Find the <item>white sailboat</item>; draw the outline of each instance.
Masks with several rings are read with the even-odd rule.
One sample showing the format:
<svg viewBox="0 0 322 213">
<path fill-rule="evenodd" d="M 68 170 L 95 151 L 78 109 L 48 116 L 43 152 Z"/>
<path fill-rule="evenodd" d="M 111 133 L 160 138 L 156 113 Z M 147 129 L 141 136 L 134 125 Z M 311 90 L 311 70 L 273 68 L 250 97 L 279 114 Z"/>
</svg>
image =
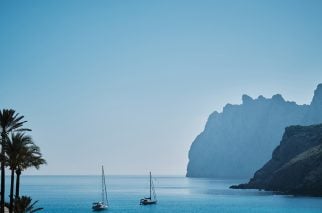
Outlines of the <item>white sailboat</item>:
<svg viewBox="0 0 322 213">
<path fill-rule="evenodd" d="M 102 178 L 101 176 L 102 180 L 102 200 L 97 202 L 93 202 L 92 207 L 93 211 L 99 211 L 108 209 L 108 204 L 107 195 L 106 184 L 104 171 L 104 167 L 102 165 Z"/>
<path fill-rule="evenodd" d="M 149 179 L 150 177 L 150 186 L 149 195 L 151 195 L 147 198 L 144 198 L 140 200 L 140 205 L 147 205 L 156 204 L 157 202 L 157 201 L 154 185 L 152 180 L 152 176 L 150 171 Z"/>
</svg>

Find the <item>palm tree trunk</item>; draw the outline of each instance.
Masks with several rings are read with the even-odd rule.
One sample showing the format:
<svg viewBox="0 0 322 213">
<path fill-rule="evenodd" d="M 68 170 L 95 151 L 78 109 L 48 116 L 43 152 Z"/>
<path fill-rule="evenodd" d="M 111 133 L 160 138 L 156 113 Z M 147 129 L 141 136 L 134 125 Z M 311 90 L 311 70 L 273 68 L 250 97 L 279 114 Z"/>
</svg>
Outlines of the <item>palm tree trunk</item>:
<svg viewBox="0 0 322 213">
<path fill-rule="evenodd" d="M 4 147 L 6 138 L 6 134 L 3 130 L 1 136 L 2 136 L 1 145 L 1 192 L 0 209 L 0 213 L 4 213 L 5 201 L 5 161 L 4 154 L 5 156 L 5 151 Z"/>
<path fill-rule="evenodd" d="M 19 197 L 20 183 L 20 179 L 21 171 L 22 170 L 18 169 L 16 171 L 17 178 L 16 176 L 16 192 L 15 197 L 18 198 Z"/>
<path fill-rule="evenodd" d="M 11 171 L 11 176 L 10 191 L 10 202 L 9 213 L 13 213 L 13 199 L 14 183 L 14 173 L 15 175 L 14 170 L 13 168 Z"/>
</svg>

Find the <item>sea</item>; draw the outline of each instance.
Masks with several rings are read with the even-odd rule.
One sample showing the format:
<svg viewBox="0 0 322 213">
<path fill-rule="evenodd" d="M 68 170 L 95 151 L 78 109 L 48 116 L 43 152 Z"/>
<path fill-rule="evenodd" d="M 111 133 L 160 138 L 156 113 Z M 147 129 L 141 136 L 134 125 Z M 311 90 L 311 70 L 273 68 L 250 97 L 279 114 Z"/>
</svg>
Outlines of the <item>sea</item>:
<svg viewBox="0 0 322 213">
<path fill-rule="evenodd" d="M 229 189 L 230 185 L 241 183 L 247 180 L 226 180 L 199 178 L 189 178 L 177 176 L 157 176 L 153 178 L 158 201 L 157 205 L 145 206 L 139 205 L 139 200 L 144 197 L 149 195 L 149 180 L 148 176 L 106 176 L 108 196 L 109 208 L 106 212 L 115 213 L 122 212 L 137 213 L 167 213 L 171 212 L 178 213 L 258 213 L 322 213 L 322 198 L 280 195 L 276 195 L 270 192 L 254 190 L 243 190 Z M 23 176 L 21 182 L 22 186 L 21 191 L 21 195 L 30 195 L 34 201 L 38 200 L 36 206 L 45 208 L 39 212 L 50 213 L 87 213 L 92 212 L 91 208 L 92 202 L 101 200 L 101 176 Z"/>
</svg>

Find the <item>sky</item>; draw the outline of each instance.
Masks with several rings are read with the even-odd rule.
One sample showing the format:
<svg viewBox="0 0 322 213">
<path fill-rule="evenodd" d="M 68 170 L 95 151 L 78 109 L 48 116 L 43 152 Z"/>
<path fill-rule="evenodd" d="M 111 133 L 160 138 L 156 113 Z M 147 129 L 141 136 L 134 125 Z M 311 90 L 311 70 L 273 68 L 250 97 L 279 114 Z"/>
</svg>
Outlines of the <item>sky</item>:
<svg viewBox="0 0 322 213">
<path fill-rule="evenodd" d="M 145 174 L 149 171 L 161 175 L 185 175 L 188 159 L 188 151 L 193 140 L 203 129 L 210 113 L 216 110 L 220 112 L 227 103 L 240 104 L 242 95 L 247 94 L 254 98 L 262 95 L 269 97 L 280 92 L 286 100 L 295 101 L 300 104 L 309 104 L 317 84 L 322 82 L 322 1 L 316 0 L 206 0 L 198 1 L 158 0 L 117 1 L 66 0 L 46 1 L 40 0 L 24 1 L 0 1 L 0 108 L 12 108 L 25 116 L 27 127 L 32 129 L 31 135 L 49 164 L 38 170 L 29 170 L 24 174 L 100 174 L 100 165 L 104 165 L 107 174 Z"/>
</svg>

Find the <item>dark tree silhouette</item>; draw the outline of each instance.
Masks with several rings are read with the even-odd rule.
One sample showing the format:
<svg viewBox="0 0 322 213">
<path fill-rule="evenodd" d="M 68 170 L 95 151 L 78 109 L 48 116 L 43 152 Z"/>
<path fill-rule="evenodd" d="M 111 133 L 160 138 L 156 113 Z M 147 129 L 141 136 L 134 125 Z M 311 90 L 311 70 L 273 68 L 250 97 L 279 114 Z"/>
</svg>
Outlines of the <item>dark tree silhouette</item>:
<svg viewBox="0 0 322 213">
<path fill-rule="evenodd" d="M 1 163 L 1 184 L 0 213 L 4 213 L 5 199 L 5 148 L 8 136 L 8 133 L 16 131 L 32 131 L 29 129 L 22 128 L 23 124 L 28 121 L 23 121 L 24 116 L 19 115 L 19 113 L 16 113 L 15 110 L 11 109 L 4 109 L 1 111 L 0 109 L 0 120 L 1 142 L 1 153 L 0 157 Z"/>
<path fill-rule="evenodd" d="M 39 165 L 47 162 L 41 158 L 41 154 L 39 148 L 39 147 L 34 144 L 31 137 L 26 135 L 23 133 L 14 133 L 8 138 L 5 150 L 6 152 L 6 165 L 10 168 L 11 172 L 10 195 L 10 199 L 9 212 L 12 213 L 13 211 L 13 201 L 14 181 L 14 177 L 15 171 L 19 168 L 25 168 L 28 166 L 34 166 L 39 169 Z M 18 193 L 19 193 L 19 187 L 17 189 Z M 15 195 L 19 197 L 19 194 Z"/>
<path fill-rule="evenodd" d="M 21 196 L 23 197 L 17 197 L 15 198 L 14 207 L 14 212 L 17 213 L 33 213 L 39 211 L 44 209 L 39 207 L 37 209 L 35 206 L 38 201 L 32 202 L 32 199 L 30 197 L 26 196 Z"/>
<path fill-rule="evenodd" d="M 28 146 L 28 148 L 22 152 L 25 153 L 21 155 L 21 158 L 17 164 L 16 173 L 17 176 L 16 181 L 16 192 L 15 196 L 18 197 L 19 197 L 20 191 L 19 193 L 20 187 L 20 178 L 22 171 L 26 170 L 28 168 L 33 167 L 37 169 L 41 168 L 40 167 L 40 165 L 46 164 L 46 160 L 42 158 L 42 155 L 39 147 L 33 144 L 34 145 Z"/>
</svg>

